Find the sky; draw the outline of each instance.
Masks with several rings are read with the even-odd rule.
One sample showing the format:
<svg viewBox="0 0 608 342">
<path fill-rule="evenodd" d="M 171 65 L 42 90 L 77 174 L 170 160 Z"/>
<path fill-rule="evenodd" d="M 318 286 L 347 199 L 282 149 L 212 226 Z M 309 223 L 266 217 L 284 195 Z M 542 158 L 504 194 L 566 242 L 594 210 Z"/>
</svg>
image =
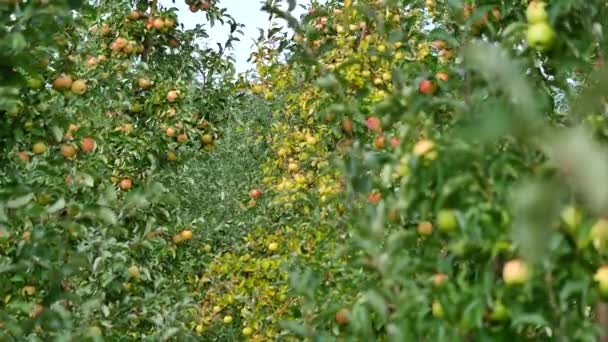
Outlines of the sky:
<svg viewBox="0 0 608 342">
<path fill-rule="evenodd" d="M 262 4 L 262 0 L 220 0 L 219 6 L 223 8 L 227 8 L 227 12 L 234 17 L 237 22 L 245 25 L 244 31 L 244 36 L 240 37 L 241 41 L 235 43 L 233 54 L 236 59 L 236 68 L 237 72 L 243 72 L 252 67 L 247 61 L 254 44 L 255 39 L 259 36 L 258 28 L 268 29 L 268 14 L 261 10 Z M 192 28 L 197 24 L 207 24 L 205 16 L 203 12 L 192 13 L 189 9 L 184 0 L 176 0 L 174 4 L 172 0 L 161 0 L 160 3 L 166 7 L 174 7 L 178 8 L 178 17 L 181 23 L 183 23 L 186 29 Z M 210 41 L 214 46 L 216 42 L 223 43 L 228 34 L 229 30 L 229 26 L 222 26 L 218 24 L 216 27 L 209 29 Z M 304 11 L 298 6 L 296 10 L 293 14 L 297 17 Z M 306 4 L 310 1 L 304 0 L 298 0 L 297 4 Z"/>
</svg>

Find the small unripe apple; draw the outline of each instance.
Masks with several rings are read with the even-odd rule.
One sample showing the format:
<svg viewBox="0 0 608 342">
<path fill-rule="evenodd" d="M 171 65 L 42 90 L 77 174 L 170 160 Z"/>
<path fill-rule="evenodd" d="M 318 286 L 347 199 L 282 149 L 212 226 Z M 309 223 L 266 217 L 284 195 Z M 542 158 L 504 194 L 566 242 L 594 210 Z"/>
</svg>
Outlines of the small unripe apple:
<svg viewBox="0 0 608 342">
<path fill-rule="evenodd" d="M 438 212 L 437 217 L 437 226 L 439 230 L 445 233 L 449 233 L 455 231 L 458 226 L 456 215 L 454 210 L 450 209 L 443 209 Z"/>
<path fill-rule="evenodd" d="M 226 316 L 223 318 L 223 322 L 226 324 L 228 324 L 232 323 L 233 319 L 232 316 Z"/>
<path fill-rule="evenodd" d="M 243 327 L 242 334 L 245 336 L 249 336 L 253 334 L 253 329 L 250 327 L 245 327 L 244 329 Z"/>
<path fill-rule="evenodd" d="M 201 138 L 202 142 L 207 145 L 212 143 L 213 141 L 213 136 L 210 134 L 204 134 Z"/>
<path fill-rule="evenodd" d="M 494 321 L 495 322 L 503 322 L 509 319 L 510 314 L 508 309 L 502 302 L 498 301 L 499 302 L 496 302 L 493 310 L 490 315 L 490 320 Z"/>
<path fill-rule="evenodd" d="M 546 51 L 550 49 L 553 45 L 555 38 L 555 33 L 552 27 L 547 23 L 543 22 L 533 24 L 528 27 L 527 36 L 527 40 L 528 46 L 540 51 Z"/>
<path fill-rule="evenodd" d="M 128 268 L 128 272 L 131 277 L 135 279 L 139 279 L 140 277 L 140 273 L 139 268 L 135 265 L 133 265 Z"/>
<path fill-rule="evenodd" d="M 444 312 L 443 308 L 441 304 L 438 300 L 434 300 L 432 304 L 432 315 L 437 318 L 441 318 L 444 316 Z"/>
<path fill-rule="evenodd" d="M 270 242 L 272 243 L 269 243 L 267 249 L 271 252 L 277 251 L 279 247 L 278 243 L 274 242 Z"/>
<path fill-rule="evenodd" d="M 32 148 L 32 152 L 39 155 L 42 154 L 44 154 L 47 150 L 48 149 L 46 144 L 43 142 L 38 142 L 34 144 Z"/>
<path fill-rule="evenodd" d="M 582 222 L 582 213 L 577 207 L 573 206 L 567 206 L 561 213 L 561 217 L 563 221 L 566 225 L 569 231 L 574 232 Z"/>
<path fill-rule="evenodd" d="M 608 298 L 608 265 L 604 265 L 599 268 L 594 275 L 593 278 L 598 284 L 598 288 L 599 292 L 603 299 L 604 298 Z"/>
<path fill-rule="evenodd" d="M 503 269 L 502 275 L 504 280 L 506 284 L 511 285 L 519 285 L 524 284 L 529 281 L 531 277 L 531 273 L 529 268 L 527 264 L 522 260 L 518 259 L 514 259 L 509 261 L 504 264 Z"/>
<path fill-rule="evenodd" d="M 175 152 L 173 151 L 168 151 L 166 155 L 167 159 L 167 160 L 172 162 L 177 160 L 177 156 Z"/>
<path fill-rule="evenodd" d="M 288 164 L 288 171 L 293 173 L 299 171 L 299 165 L 296 163 L 293 162 Z"/>
<path fill-rule="evenodd" d="M 528 6 L 526 12 L 526 17 L 529 24 L 534 24 L 548 21 L 548 14 L 545 8 L 546 7 L 546 3 L 542 1 L 531 1 Z"/>
<path fill-rule="evenodd" d="M 593 245 L 598 252 L 604 251 L 608 246 L 608 219 L 599 219 L 592 227 L 590 233 L 590 237 L 592 241 Z"/>
</svg>

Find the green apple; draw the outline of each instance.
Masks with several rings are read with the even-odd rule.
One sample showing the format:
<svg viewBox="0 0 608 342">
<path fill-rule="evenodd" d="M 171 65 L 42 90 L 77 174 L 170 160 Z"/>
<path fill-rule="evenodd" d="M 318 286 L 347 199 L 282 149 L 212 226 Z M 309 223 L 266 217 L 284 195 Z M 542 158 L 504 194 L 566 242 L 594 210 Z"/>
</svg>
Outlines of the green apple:
<svg viewBox="0 0 608 342">
<path fill-rule="evenodd" d="M 440 318 L 444 316 L 444 311 L 441 303 L 437 300 L 434 300 L 432 304 L 432 315 L 435 317 Z"/>
<path fill-rule="evenodd" d="M 503 322 L 509 319 L 510 314 L 508 308 L 500 301 L 499 301 L 495 303 L 494 309 L 490 315 L 490 319 L 495 322 Z"/>
<path fill-rule="evenodd" d="M 533 24 L 528 27 L 527 36 L 527 42 L 529 46 L 537 50 L 542 51 L 546 51 L 550 49 L 553 45 L 555 38 L 555 33 L 552 27 L 548 23 L 544 22 Z"/>
<path fill-rule="evenodd" d="M 608 246 L 608 219 L 599 219 L 592 227 L 590 233 L 590 237 L 594 246 L 597 251 L 604 251 Z"/>
<path fill-rule="evenodd" d="M 608 265 L 607 267 L 606 265 L 599 268 L 594 275 L 593 279 L 598 283 L 598 288 L 599 292 L 603 299 L 604 298 L 608 298 Z"/>
<path fill-rule="evenodd" d="M 437 217 L 437 226 L 440 231 L 447 233 L 454 231 L 458 226 L 455 211 L 450 209 L 443 209 L 438 212 Z"/>
<path fill-rule="evenodd" d="M 526 263 L 522 260 L 518 259 L 514 259 L 509 261 L 504 264 L 502 273 L 504 282 L 508 285 L 519 285 L 527 283 L 531 277 L 531 273 L 530 269 Z"/>
<path fill-rule="evenodd" d="M 582 213 L 577 207 L 573 206 L 567 206 L 561 213 L 561 217 L 570 232 L 574 232 L 582 222 Z"/>
<path fill-rule="evenodd" d="M 548 21 L 548 14 L 545 8 L 547 4 L 542 1 L 532 1 L 527 8 L 526 13 L 526 17 L 529 24 L 534 24 Z"/>
</svg>

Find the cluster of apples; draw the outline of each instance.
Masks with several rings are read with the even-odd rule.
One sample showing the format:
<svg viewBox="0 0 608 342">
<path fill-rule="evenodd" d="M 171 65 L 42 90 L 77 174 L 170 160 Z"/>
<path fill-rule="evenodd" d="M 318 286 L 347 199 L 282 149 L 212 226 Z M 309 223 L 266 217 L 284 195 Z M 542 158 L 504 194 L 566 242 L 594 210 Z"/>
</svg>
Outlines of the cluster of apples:
<svg viewBox="0 0 608 342">
<path fill-rule="evenodd" d="M 70 90 L 73 93 L 77 95 L 82 95 L 88 90 L 87 85 L 85 80 L 79 79 L 74 80 L 71 75 L 65 74 L 61 74 L 52 82 L 52 86 L 55 90 L 62 91 Z"/>
<path fill-rule="evenodd" d="M 200 10 L 205 11 L 209 10 L 212 6 L 213 4 L 213 0 L 186 0 L 186 4 L 190 7 L 191 12 L 195 13 L 199 11 Z"/>
<path fill-rule="evenodd" d="M 169 31 L 175 27 L 176 23 L 175 19 L 171 17 L 154 17 L 150 16 L 147 20 L 146 27 L 147 30 L 151 30 L 154 29 L 159 31 L 165 33 Z"/>
<path fill-rule="evenodd" d="M 127 55 L 131 55 L 137 53 L 142 53 L 144 50 L 144 45 L 134 40 L 130 40 L 123 37 L 119 36 L 112 42 L 111 46 L 111 50 L 117 53 L 121 53 Z"/>
<path fill-rule="evenodd" d="M 526 13 L 526 17 L 528 22 L 527 39 L 528 46 L 540 51 L 546 51 L 552 48 L 555 38 L 555 33 L 548 21 L 548 14 L 546 10 L 546 4 L 541 1 L 532 1 L 528 6 Z"/>
</svg>

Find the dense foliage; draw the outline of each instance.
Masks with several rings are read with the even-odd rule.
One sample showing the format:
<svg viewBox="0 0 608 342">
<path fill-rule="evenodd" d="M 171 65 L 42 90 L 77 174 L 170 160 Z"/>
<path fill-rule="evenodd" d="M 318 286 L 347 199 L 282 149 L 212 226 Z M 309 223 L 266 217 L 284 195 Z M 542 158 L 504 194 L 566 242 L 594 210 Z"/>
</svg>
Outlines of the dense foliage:
<svg viewBox="0 0 608 342">
<path fill-rule="evenodd" d="M 203 25 L 184 30 L 175 9 L 150 2 L 9 1 L 1 3 L 0 150 L 0 277 L 0 338 L 11 340 L 292 340 L 468 341 L 473 340 L 599 340 L 608 331 L 607 192 L 608 159 L 606 155 L 608 71 L 605 67 L 607 1 L 331 0 L 306 4 L 303 16 L 293 17 L 296 1 L 261 1 L 271 19 L 270 29 L 262 31 L 251 57 L 255 70 L 236 76 L 229 52 L 242 27 L 216 1 L 185 1 L 204 23 L 228 24 L 231 33 L 217 49 L 196 43 L 209 37 Z"/>
</svg>

